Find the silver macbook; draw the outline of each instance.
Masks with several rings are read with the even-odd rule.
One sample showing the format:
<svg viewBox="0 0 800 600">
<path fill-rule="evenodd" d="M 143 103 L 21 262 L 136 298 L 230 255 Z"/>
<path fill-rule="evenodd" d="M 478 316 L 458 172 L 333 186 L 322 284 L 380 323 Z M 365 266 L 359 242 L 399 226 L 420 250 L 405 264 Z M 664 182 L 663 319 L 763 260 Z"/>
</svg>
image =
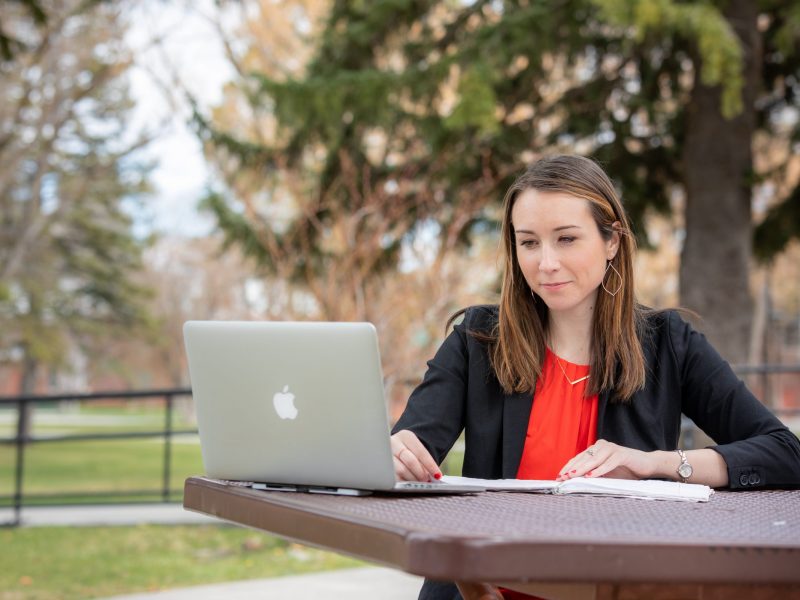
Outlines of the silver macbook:
<svg viewBox="0 0 800 600">
<path fill-rule="evenodd" d="M 456 493 L 482 491 L 480 487 L 418 482 L 397 483 L 395 479 L 376 330 L 371 323 L 188 321 L 183 328 L 205 472 L 212 478 L 253 482 L 255 488 L 353 494 L 381 491 Z"/>
</svg>

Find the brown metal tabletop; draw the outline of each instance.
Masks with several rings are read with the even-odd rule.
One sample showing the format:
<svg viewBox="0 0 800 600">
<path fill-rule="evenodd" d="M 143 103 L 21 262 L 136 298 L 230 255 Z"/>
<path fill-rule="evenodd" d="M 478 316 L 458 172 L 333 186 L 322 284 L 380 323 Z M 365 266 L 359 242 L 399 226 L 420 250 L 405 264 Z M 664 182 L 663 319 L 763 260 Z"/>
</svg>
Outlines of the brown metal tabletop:
<svg viewBox="0 0 800 600">
<path fill-rule="evenodd" d="M 708 584 L 800 584 L 800 491 L 716 492 L 707 504 L 588 496 L 489 492 L 460 496 L 384 496 L 352 497 L 261 491 L 195 476 L 186 480 L 184 502 L 186 508 L 312 545 L 366 559 L 430 578 L 445 580 L 524 582 L 616 583 L 657 582 Z"/>
</svg>

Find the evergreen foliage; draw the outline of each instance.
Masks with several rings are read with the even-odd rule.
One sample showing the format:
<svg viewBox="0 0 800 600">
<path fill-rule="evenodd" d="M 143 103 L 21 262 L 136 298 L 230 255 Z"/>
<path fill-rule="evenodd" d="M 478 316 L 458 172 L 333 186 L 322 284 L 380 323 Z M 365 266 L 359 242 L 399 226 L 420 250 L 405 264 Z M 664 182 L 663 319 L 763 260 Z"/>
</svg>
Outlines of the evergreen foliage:
<svg viewBox="0 0 800 600">
<path fill-rule="evenodd" d="M 272 157 L 262 163 L 266 177 L 279 171 L 301 174 L 313 194 L 335 199 L 337 206 L 357 210 L 356 196 L 389 185 L 398 193 L 385 195 L 384 203 L 406 203 L 409 218 L 439 223 L 441 232 L 467 211 L 469 224 L 459 238 L 466 243 L 475 224 L 492 222 L 503 188 L 537 155 L 559 151 L 594 155 L 619 185 L 640 241 L 647 243 L 642 221 L 648 211 L 669 213 L 671 197 L 686 188 L 687 175 L 704 167 L 686 159 L 687 110 L 701 110 L 693 98 L 699 87 L 719 92 L 719 101 L 709 108 L 729 120 L 734 144 L 752 145 L 752 132 L 734 123 L 737 118 L 754 116 L 760 133 L 797 144 L 798 86 L 800 82 L 800 12 L 794 2 L 758 1 L 758 19 L 734 27 L 736 2 L 659 0 L 477 0 L 473 2 L 400 0 L 366 2 L 334 0 L 314 57 L 302 75 L 287 78 L 255 72 L 242 82 L 255 109 L 275 114 L 278 135 L 255 145 L 216 130 L 206 121 L 200 129 L 215 149 L 247 166 L 252 156 Z M 800 221 L 785 222 L 779 237 L 771 234 L 772 223 L 789 209 L 778 202 L 755 238 L 761 258 L 772 256 L 800 231 Z M 252 244 L 247 227 L 269 227 L 246 216 L 236 221 L 227 212 L 235 200 L 223 198 L 212 206 L 229 237 Z M 763 47 L 763 61 L 757 63 L 756 98 L 746 97 L 744 33 L 753 33 Z M 359 182 L 358 194 L 340 183 L 346 170 L 343 155 L 370 178 Z M 320 210 L 312 215 L 319 226 L 305 229 L 313 250 L 333 211 Z M 736 171 L 707 175 L 752 185 L 753 168 L 749 174 Z M 714 194 L 698 195 L 687 200 L 716 211 Z M 730 238 L 750 237 L 749 225 L 736 225 Z M 386 143 L 379 153 L 369 149 L 376 131 Z M 689 269 L 704 256 L 695 251 L 684 259 Z M 705 235 L 694 224 L 686 222 L 687 235 Z M 795 116 L 790 132 L 786 133 L 786 114 Z M 739 264 L 718 266 L 719 270 L 739 270 Z"/>
</svg>

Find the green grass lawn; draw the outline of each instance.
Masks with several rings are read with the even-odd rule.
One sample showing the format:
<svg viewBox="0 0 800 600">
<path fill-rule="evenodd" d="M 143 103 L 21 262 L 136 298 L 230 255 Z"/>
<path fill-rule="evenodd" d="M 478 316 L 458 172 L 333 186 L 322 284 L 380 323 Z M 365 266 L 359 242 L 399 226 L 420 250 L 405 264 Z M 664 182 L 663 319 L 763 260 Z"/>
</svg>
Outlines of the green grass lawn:
<svg viewBox="0 0 800 600">
<path fill-rule="evenodd" d="M 364 565 L 353 559 L 293 544 L 268 535 L 237 527 L 187 526 L 0 528 L 0 600 L 21 600 L 82 599 L 219 582 L 286 575 Z M 117 502 L 129 499 L 118 495 L 90 498 L 86 494 L 156 489 L 161 487 L 164 444 L 160 439 L 47 442 L 34 443 L 26 447 L 24 493 L 48 495 L 44 501 L 26 497 L 25 504 L 86 501 Z M 41 408 L 34 413 L 34 435 L 41 436 L 84 433 L 157 430 L 164 424 L 162 409 L 147 407 L 85 407 L 61 414 L 55 407 Z M 184 478 L 204 472 L 197 436 L 175 436 L 172 447 L 171 488 L 176 492 L 172 499 L 180 502 Z M 0 496 L 13 494 L 15 446 L 0 443 Z M 0 408 L 0 438 L 14 436 L 15 412 Z M 445 472 L 459 474 L 463 454 L 456 450 L 442 467 Z M 176 418 L 175 428 L 193 428 Z M 0 506 L 11 506 L 8 498 Z"/>
<path fill-rule="evenodd" d="M 150 438 L 88 441 L 47 441 L 30 444 L 25 448 L 24 493 L 46 495 L 45 499 L 26 498 L 26 504 L 99 500 L 85 494 L 147 490 L 160 490 L 162 483 L 164 444 L 162 438 Z M 33 414 L 33 434 L 38 437 L 75 434 L 156 431 L 163 427 L 164 411 L 162 407 L 129 405 L 121 407 L 96 406 L 85 404 L 62 411 L 55 407 L 37 407 Z M 183 482 L 187 476 L 203 472 L 199 444 L 195 436 L 175 436 L 173 440 L 170 486 L 174 493 L 171 499 L 180 501 Z M 12 444 L 0 444 L 0 497 L 13 494 L 16 447 Z M 0 437 L 8 438 L 14 434 L 15 411 L 3 408 L 0 412 Z M 108 496 L 100 501 L 159 500 L 161 495 L 141 496 Z M 182 421 L 176 410 L 174 428 L 193 429 L 193 424 Z M 10 506 L 11 500 L 0 500 L 0 506 Z"/>
<path fill-rule="evenodd" d="M 354 559 L 293 544 L 265 534 L 241 528 L 197 525 L 187 526 L 87 527 L 53 527 L 6 529 L 0 531 L 0 600 L 75 600 L 220 582 L 286 575 L 365 565 Z"/>
<path fill-rule="evenodd" d="M 26 446 L 23 489 L 26 496 L 25 503 L 29 505 L 40 503 L 69 503 L 83 501 L 123 502 L 129 500 L 160 500 L 160 495 L 140 496 L 125 496 L 121 494 L 138 490 L 161 490 L 164 444 L 160 438 L 134 439 L 87 441 L 39 442 Z M 54 408 L 38 408 L 34 413 L 34 434 L 40 436 L 84 433 L 157 430 L 163 423 L 163 410 L 157 407 L 97 407 L 89 405 L 63 414 Z M 180 501 L 184 479 L 189 476 L 204 473 L 197 436 L 174 436 L 172 445 L 171 486 L 173 501 Z M 16 450 L 13 444 L 0 444 L 0 496 L 11 496 L 13 492 Z M 0 411 L 0 437 L 13 436 L 14 411 L 6 409 Z M 462 452 L 453 450 L 442 468 L 447 474 L 461 474 Z M 181 422 L 176 413 L 176 428 L 188 429 L 194 427 L 189 423 Z M 90 493 L 111 493 L 115 495 L 91 498 Z M 0 500 L 0 506 L 11 506 L 11 499 Z M 38 499 L 34 495 L 46 496 Z"/>
<path fill-rule="evenodd" d="M 164 428 L 165 412 L 163 407 L 158 405 L 146 406 L 129 405 L 116 407 L 94 406 L 89 403 L 85 403 L 70 409 L 60 409 L 54 406 L 36 407 L 33 413 L 32 429 L 31 433 L 35 436 L 43 436 L 78 433 L 104 433 L 140 431 L 157 431 Z M 17 410 L 6 406 L 0 408 L 0 438 L 9 438 L 15 435 L 17 420 Z M 195 424 L 186 421 L 178 410 L 173 410 L 173 429 L 196 429 Z"/>
<path fill-rule="evenodd" d="M 159 441 L 144 439 L 137 440 L 82 441 L 33 444 L 26 448 L 24 489 L 25 493 L 47 495 L 50 502 L 57 501 L 60 493 L 64 502 L 80 501 L 80 495 L 90 492 L 120 492 L 144 489 L 160 489 L 162 478 L 163 444 Z M 199 445 L 194 437 L 187 442 L 177 438 L 172 447 L 171 486 L 174 500 L 180 500 L 184 480 L 190 476 L 204 473 Z M 10 496 L 13 492 L 15 450 L 13 446 L 0 446 L 0 496 Z M 463 453 L 454 450 L 442 466 L 444 473 L 460 475 Z M 115 496 L 103 500 L 117 502 L 142 498 Z M 0 506 L 10 506 L 11 500 L 0 500 Z M 34 504 L 38 501 L 33 496 L 25 504 Z M 159 496 L 155 495 L 149 498 L 157 501 Z M 71 493 L 78 497 L 66 497 Z"/>
<path fill-rule="evenodd" d="M 157 490 L 161 487 L 164 445 L 160 440 L 152 439 L 51 442 L 32 444 L 26 448 L 24 488 L 25 494 L 78 494 L 90 492 L 120 492 L 147 489 Z M 178 492 L 174 499 L 179 500 L 184 480 L 187 476 L 203 473 L 199 444 L 195 441 L 187 444 L 177 437 L 172 447 L 171 488 Z M 4 444 L 0 449 L 0 496 L 13 494 L 15 447 Z M 0 505 L 9 506 L 10 500 L 0 501 Z M 109 500 L 118 501 L 124 499 L 110 497 Z M 33 497 L 29 503 L 36 503 Z"/>
</svg>

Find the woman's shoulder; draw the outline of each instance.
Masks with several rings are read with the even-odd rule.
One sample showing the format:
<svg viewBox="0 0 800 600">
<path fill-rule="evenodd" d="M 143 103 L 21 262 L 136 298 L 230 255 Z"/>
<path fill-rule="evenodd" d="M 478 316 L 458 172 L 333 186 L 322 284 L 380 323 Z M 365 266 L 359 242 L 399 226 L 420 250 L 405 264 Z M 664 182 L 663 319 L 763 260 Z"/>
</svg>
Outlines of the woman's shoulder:
<svg viewBox="0 0 800 600">
<path fill-rule="evenodd" d="M 499 305 L 485 304 L 480 305 L 474 305 L 463 308 L 454 314 L 454 318 L 453 322 L 457 325 L 462 325 L 467 331 L 478 331 L 482 333 L 491 333 L 498 321 L 499 309 Z"/>
<path fill-rule="evenodd" d="M 654 309 L 647 307 L 640 307 L 641 322 L 640 333 L 640 338 L 645 345 L 668 346 L 675 355 L 680 355 L 687 351 L 693 340 L 703 336 L 694 329 L 689 319 L 700 317 L 689 310 L 678 308 Z"/>
<path fill-rule="evenodd" d="M 640 303 L 636 308 L 639 323 L 648 329 L 657 329 L 673 327 L 676 325 L 688 325 L 688 323 L 683 317 L 684 315 L 688 316 L 691 312 L 681 308 L 654 308 Z"/>
<path fill-rule="evenodd" d="M 678 328 L 691 327 L 689 323 L 683 318 L 692 312 L 679 308 L 666 308 L 658 309 L 639 304 L 638 309 L 640 320 L 644 325 L 646 329 L 651 331 L 656 330 L 666 331 L 671 328 Z"/>
</svg>

